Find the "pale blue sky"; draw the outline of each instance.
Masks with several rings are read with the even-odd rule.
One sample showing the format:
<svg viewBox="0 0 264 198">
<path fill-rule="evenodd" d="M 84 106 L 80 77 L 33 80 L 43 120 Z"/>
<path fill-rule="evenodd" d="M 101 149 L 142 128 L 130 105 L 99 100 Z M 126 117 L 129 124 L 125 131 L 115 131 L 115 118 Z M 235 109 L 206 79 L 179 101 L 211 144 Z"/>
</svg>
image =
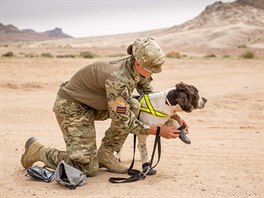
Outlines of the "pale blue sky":
<svg viewBox="0 0 264 198">
<path fill-rule="evenodd" d="M 21 29 L 27 29 L 29 28 L 39 32 L 50 30 L 56 27 L 62 28 L 65 33 L 75 37 L 81 37 L 99 35 L 117 34 L 121 33 L 136 32 L 174 26 L 182 23 L 195 17 L 203 11 L 206 6 L 216 2 L 216 0 L 173 0 L 175 1 L 161 0 L 152 1 L 142 0 L 131 1 L 125 0 L 121 1 L 113 0 L 105 1 L 75 0 L 0 0 L 1 9 L 0 18 L 0 22 L 6 25 L 11 23 Z M 221 2 L 232 2 L 235 0 L 224 0 Z"/>
</svg>

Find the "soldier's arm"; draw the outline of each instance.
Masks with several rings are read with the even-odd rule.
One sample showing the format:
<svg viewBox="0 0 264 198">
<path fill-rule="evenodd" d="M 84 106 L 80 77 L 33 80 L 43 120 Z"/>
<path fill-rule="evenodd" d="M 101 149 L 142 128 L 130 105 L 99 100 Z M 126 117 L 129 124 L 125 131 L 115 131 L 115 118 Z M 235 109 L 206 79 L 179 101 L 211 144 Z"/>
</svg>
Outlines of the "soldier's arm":
<svg viewBox="0 0 264 198">
<path fill-rule="evenodd" d="M 119 81 L 115 81 L 107 80 L 106 83 L 106 95 L 108 104 L 108 108 L 110 117 L 112 120 L 112 127 L 114 127 L 116 131 L 124 131 L 124 130 L 130 133 L 139 134 L 149 134 L 149 126 L 139 121 L 136 116 L 130 109 L 130 100 L 131 94 L 126 84 Z"/>
<path fill-rule="evenodd" d="M 136 88 L 139 94 L 141 95 L 143 93 L 147 93 L 145 94 L 152 93 L 153 91 L 153 87 L 151 85 L 151 81 L 153 80 L 151 76 L 147 78 L 143 78 L 138 82 L 137 87 L 138 88 Z"/>
<path fill-rule="evenodd" d="M 120 82 L 107 80 L 106 83 L 106 93 L 110 117 L 112 120 L 112 125 L 115 131 L 125 132 L 136 134 L 155 135 L 157 131 L 157 126 L 150 126 L 146 125 L 138 120 L 134 113 L 130 110 L 130 106 L 129 101 L 131 94 L 128 89 L 126 85 Z M 175 138 L 179 137 L 179 131 L 174 127 L 162 126 L 160 129 L 160 136 L 170 139 L 171 138 Z"/>
</svg>

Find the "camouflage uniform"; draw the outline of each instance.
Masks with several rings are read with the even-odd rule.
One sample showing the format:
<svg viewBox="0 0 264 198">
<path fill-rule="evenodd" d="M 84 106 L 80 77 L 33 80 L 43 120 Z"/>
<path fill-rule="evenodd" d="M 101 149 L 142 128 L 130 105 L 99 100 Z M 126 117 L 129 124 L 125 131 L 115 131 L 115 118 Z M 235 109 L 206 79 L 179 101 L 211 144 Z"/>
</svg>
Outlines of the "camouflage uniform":
<svg viewBox="0 0 264 198">
<path fill-rule="evenodd" d="M 102 142 L 107 148 L 118 152 L 122 146 L 126 138 L 129 133 L 135 133 L 148 134 L 148 127 L 136 119 L 140 110 L 138 100 L 131 98 L 131 96 L 135 88 L 136 88 L 139 93 L 145 92 L 149 93 L 152 91 L 152 87 L 150 86 L 151 78 L 142 78 L 137 72 L 133 70 L 132 63 L 133 62 L 130 58 L 129 60 L 124 61 L 119 71 L 113 72 L 114 80 L 106 80 L 105 85 L 106 98 L 108 103 L 109 110 L 97 110 L 89 106 L 80 104 L 61 97 L 57 96 L 53 109 L 55 113 L 63 135 L 66 146 L 66 151 L 61 151 L 49 148 L 46 154 L 49 167 L 56 167 L 59 162 L 63 159 L 66 163 L 75 167 L 84 172 L 88 176 L 94 175 L 97 171 L 99 166 L 96 154 L 97 149 L 96 142 L 96 133 L 94 123 L 95 120 L 104 120 L 110 117 L 112 120 L 110 128 L 106 132 Z"/>
<path fill-rule="evenodd" d="M 157 63 L 156 55 L 150 45 L 146 45 L 145 41 L 149 39 L 148 43 L 154 44 L 150 37 L 143 41 L 137 40 L 134 44 L 133 56 L 118 62 L 109 64 L 110 63 L 97 62 L 78 71 L 69 82 L 62 84 L 58 93 L 53 109 L 62 132 L 66 146 L 66 151 L 60 151 L 54 148 L 46 148 L 44 164 L 54 169 L 62 159 L 68 164 L 82 171 L 88 176 L 94 176 L 99 167 L 99 160 L 97 157 L 96 134 L 94 123 L 95 120 L 104 120 L 110 118 L 112 119 L 111 125 L 105 133 L 105 137 L 102 140 L 102 146 L 111 151 L 119 152 L 123 144 L 129 133 L 140 134 L 148 134 L 149 127 L 137 119 L 140 108 L 139 102 L 131 97 L 135 88 L 139 94 L 153 92 L 152 86 L 149 84 L 152 80 L 151 76 L 146 78 L 140 75 L 134 67 L 134 62 L 136 58 L 145 67 L 152 68 L 154 73 L 160 72 L 164 57 L 162 53 L 161 59 Z M 149 59 L 147 63 L 143 54 L 148 46 L 150 54 L 148 58 L 153 55 L 155 59 Z"/>
</svg>

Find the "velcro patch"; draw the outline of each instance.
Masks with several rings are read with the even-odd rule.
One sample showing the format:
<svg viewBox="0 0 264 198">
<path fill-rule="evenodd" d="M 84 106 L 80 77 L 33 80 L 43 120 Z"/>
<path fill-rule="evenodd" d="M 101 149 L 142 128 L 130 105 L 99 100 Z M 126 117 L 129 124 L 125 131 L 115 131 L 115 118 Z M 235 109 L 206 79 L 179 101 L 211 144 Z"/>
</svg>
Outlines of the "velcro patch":
<svg viewBox="0 0 264 198">
<path fill-rule="evenodd" d="M 127 110 L 127 108 L 125 107 L 117 106 L 116 111 L 116 113 L 122 114 L 126 114 Z"/>
</svg>

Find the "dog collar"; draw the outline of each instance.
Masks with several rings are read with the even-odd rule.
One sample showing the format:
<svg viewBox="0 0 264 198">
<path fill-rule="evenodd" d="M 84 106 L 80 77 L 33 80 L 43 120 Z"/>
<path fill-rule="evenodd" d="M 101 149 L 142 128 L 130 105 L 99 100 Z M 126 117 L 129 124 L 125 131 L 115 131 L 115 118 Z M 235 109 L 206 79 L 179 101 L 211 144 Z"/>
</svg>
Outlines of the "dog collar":
<svg viewBox="0 0 264 198">
<path fill-rule="evenodd" d="M 172 106 L 167 98 L 166 97 L 166 101 L 171 109 L 174 113 L 178 112 L 182 112 L 183 111 L 180 105 L 178 104 L 174 106 Z"/>
</svg>

